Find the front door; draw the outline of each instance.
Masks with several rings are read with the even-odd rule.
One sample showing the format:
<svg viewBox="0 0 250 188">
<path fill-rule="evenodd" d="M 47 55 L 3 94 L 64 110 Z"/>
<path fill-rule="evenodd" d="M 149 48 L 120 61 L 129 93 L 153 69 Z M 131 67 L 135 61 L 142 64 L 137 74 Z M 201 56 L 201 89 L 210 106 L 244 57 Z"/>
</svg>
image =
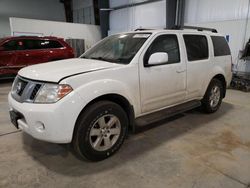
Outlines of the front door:
<svg viewBox="0 0 250 188">
<path fill-rule="evenodd" d="M 141 99 L 141 103 L 142 113 L 146 113 L 157 110 L 172 105 L 185 101 L 186 89 L 186 63 L 182 60 L 180 47 L 180 36 L 173 34 L 162 34 L 155 37 L 153 41 L 145 52 L 140 59 L 140 79 Z M 152 54 L 157 52 L 164 52 L 168 53 L 169 60 L 164 64 L 155 65 L 153 66 L 147 65 L 149 58 Z"/>
<path fill-rule="evenodd" d="M 7 41 L 1 45 L 0 56 L 0 74 L 15 74 L 17 71 L 18 70 L 15 64 L 16 57 L 16 53 L 15 53 L 17 49 L 18 41 L 14 40 L 9 40 L 11 41 Z"/>
</svg>

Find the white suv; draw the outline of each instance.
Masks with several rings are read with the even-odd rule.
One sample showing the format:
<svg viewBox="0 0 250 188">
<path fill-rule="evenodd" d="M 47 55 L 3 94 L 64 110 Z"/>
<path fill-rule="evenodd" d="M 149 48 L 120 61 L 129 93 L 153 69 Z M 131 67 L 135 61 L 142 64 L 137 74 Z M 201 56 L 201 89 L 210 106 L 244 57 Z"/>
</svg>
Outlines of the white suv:
<svg viewBox="0 0 250 188">
<path fill-rule="evenodd" d="M 199 30 L 147 30 L 124 33 L 107 37 L 85 53 L 79 58 L 58 61 L 46 64 L 36 65 L 25 68 L 20 71 L 14 82 L 12 90 L 8 96 L 11 120 L 14 125 L 37 139 L 55 143 L 72 143 L 76 152 L 81 156 L 94 161 L 105 159 L 115 153 L 121 146 L 129 130 L 135 131 L 136 124 L 145 125 L 174 114 L 195 108 L 201 105 L 206 112 L 210 113 L 214 112 L 220 107 L 222 99 L 225 97 L 226 89 L 231 80 L 231 59 L 230 50 L 224 37 L 214 32 L 203 31 Z"/>
</svg>

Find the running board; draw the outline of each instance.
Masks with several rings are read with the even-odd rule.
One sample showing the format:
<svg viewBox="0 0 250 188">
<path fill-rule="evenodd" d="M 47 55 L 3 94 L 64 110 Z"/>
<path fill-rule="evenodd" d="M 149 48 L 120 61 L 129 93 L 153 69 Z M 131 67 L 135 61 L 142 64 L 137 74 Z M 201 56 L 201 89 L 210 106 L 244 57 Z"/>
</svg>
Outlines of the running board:
<svg viewBox="0 0 250 188">
<path fill-rule="evenodd" d="M 136 119 L 135 120 L 135 125 L 138 126 L 142 126 L 150 124 L 158 121 L 163 120 L 172 116 L 185 112 L 198 107 L 202 104 L 201 103 L 199 100 L 195 100 L 193 101 L 187 102 L 183 104 L 182 104 L 172 107 L 162 110 L 156 112 L 140 117 Z"/>
</svg>

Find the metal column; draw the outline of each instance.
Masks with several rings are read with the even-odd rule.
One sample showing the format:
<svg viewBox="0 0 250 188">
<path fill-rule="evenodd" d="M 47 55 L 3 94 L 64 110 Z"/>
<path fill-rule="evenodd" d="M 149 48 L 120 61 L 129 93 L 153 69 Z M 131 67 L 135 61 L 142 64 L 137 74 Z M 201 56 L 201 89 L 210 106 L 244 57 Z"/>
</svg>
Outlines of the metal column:
<svg viewBox="0 0 250 188">
<path fill-rule="evenodd" d="M 100 17 L 100 24 L 102 36 L 103 38 L 107 36 L 108 36 L 108 32 L 110 27 L 109 20 L 110 11 L 108 9 L 110 8 L 109 5 L 109 0 L 99 0 L 98 5 L 99 3 Z M 106 8 L 107 10 L 105 11 Z"/>
<path fill-rule="evenodd" d="M 184 22 L 185 4 L 185 0 L 166 0 L 166 27 L 167 29 L 171 29 L 176 27 L 180 28 L 184 26 Z"/>
</svg>

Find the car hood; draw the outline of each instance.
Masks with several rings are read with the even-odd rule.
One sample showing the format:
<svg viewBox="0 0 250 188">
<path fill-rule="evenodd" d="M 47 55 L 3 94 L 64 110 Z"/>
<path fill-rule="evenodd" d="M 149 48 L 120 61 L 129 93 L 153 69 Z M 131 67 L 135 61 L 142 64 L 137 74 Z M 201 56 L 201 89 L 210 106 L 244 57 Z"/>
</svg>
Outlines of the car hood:
<svg viewBox="0 0 250 188">
<path fill-rule="evenodd" d="M 52 82 L 58 82 L 65 78 L 76 75 L 81 74 L 107 69 L 108 69 L 120 66 L 118 65 L 120 64 L 116 64 L 103 61 L 87 59 L 79 58 L 75 58 L 73 59 L 69 59 L 57 61 L 29 66 L 24 68 L 19 71 L 18 74 L 22 77 L 34 80 Z"/>
</svg>

